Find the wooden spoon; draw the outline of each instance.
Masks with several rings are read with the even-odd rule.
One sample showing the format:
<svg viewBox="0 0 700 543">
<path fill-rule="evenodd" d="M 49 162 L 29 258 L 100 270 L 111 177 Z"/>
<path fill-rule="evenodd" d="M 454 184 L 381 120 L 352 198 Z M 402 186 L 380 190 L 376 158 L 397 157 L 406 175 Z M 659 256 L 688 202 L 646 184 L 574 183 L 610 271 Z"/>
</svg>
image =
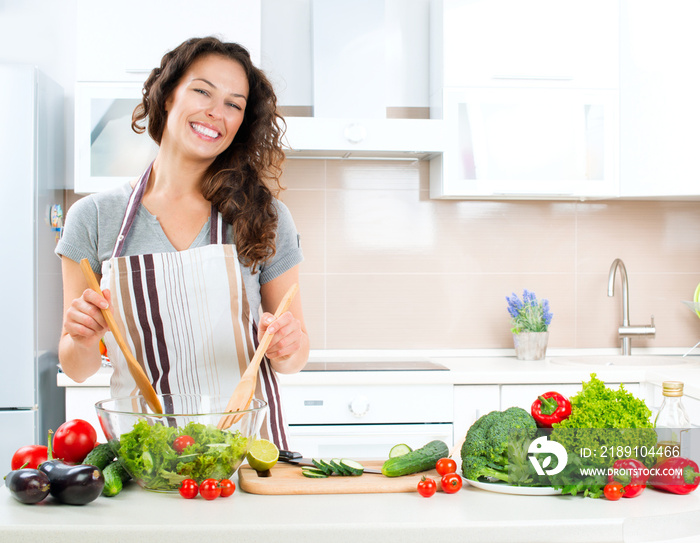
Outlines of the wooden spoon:
<svg viewBox="0 0 700 543">
<path fill-rule="evenodd" d="M 109 309 L 101 309 L 102 313 L 116 341 L 124 355 L 130 372 L 146 401 L 154 413 L 159 414 L 163 413 L 162 406 L 150 381 L 139 363 L 131 352 L 129 347 L 119 330 L 113 315 Z M 102 296 L 102 291 L 95 275 L 87 259 L 81 259 L 80 266 L 90 288 Z"/>
<path fill-rule="evenodd" d="M 226 412 L 244 411 L 248 408 L 251 402 L 256 388 L 258 372 L 260 364 L 274 334 L 270 334 L 267 329 L 255 352 L 253 358 L 243 374 L 232 395 L 225 409 Z M 294 283 L 290 288 L 282 299 L 274 315 L 275 319 L 288 310 L 298 290 L 298 284 Z M 220 429 L 226 429 L 241 418 L 242 414 L 236 415 L 224 415 L 220 420 L 217 426 Z"/>
</svg>

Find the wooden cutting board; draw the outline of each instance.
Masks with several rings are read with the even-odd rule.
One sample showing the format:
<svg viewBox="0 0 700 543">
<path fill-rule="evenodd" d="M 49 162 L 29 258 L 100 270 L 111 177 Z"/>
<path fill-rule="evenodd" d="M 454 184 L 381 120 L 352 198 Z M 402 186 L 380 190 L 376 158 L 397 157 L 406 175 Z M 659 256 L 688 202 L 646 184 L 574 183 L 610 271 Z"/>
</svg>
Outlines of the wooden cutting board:
<svg viewBox="0 0 700 543">
<path fill-rule="evenodd" d="M 238 470 L 239 488 L 247 492 L 255 494 L 278 495 L 311 494 L 346 494 L 415 492 L 422 475 L 434 478 L 439 485 L 439 476 L 435 470 L 397 477 L 387 477 L 383 475 L 365 473 L 360 476 L 332 476 L 327 478 L 315 479 L 303 477 L 301 467 L 279 462 L 270 471 L 270 477 L 259 477 L 256 471 L 245 464 Z M 381 469 L 383 461 L 359 461 L 367 468 Z"/>
</svg>

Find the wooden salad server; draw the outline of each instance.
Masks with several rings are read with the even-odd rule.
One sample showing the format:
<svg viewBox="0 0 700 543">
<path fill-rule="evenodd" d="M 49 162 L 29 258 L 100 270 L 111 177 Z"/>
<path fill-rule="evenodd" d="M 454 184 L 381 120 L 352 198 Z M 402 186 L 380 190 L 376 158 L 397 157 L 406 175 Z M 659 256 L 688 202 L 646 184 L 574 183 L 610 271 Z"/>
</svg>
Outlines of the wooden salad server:
<svg viewBox="0 0 700 543">
<path fill-rule="evenodd" d="M 273 335 L 266 330 L 254 354 L 253 358 L 243 374 L 232 395 L 225 409 L 226 412 L 244 411 L 248 408 L 252 400 L 256 386 L 259 367 L 265 353 L 272 339 Z M 298 290 L 298 284 L 294 283 L 290 288 L 282 299 L 274 315 L 276 319 L 288 310 Z M 220 420 L 217 426 L 220 429 L 227 429 L 241 418 L 242 414 L 236 415 L 224 415 Z"/>
<path fill-rule="evenodd" d="M 102 313 L 116 341 L 124 355 L 130 372 L 141 393 L 154 413 L 159 414 L 163 413 L 162 405 L 150 381 L 139 363 L 131 352 L 129 347 L 119 330 L 116 322 L 112 313 L 109 309 L 101 309 Z M 81 259 L 80 266 L 90 288 L 102 296 L 102 291 L 95 275 L 87 259 Z"/>
</svg>

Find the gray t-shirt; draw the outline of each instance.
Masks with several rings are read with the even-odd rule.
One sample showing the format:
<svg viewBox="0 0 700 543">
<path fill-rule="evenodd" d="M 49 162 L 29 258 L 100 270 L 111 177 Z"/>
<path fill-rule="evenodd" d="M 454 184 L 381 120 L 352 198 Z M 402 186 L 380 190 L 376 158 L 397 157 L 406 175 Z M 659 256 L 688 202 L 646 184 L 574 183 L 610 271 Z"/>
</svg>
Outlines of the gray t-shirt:
<svg viewBox="0 0 700 543">
<path fill-rule="evenodd" d="M 121 226 L 132 187 L 126 182 L 122 187 L 89 195 L 75 202 L 67 212 L 63 234 L 55 250 L 56 254 L 65 256 L 77 262 L 84 258 L 88 259 L 93 270 L 98 274 L 102 274 L 101 263 L 110 259 Z M 301 262 L 303 258 L 298 233 L 287 206 L 275 198 L 274 203 L 278 216 L 276 239 L 276 253 L 253 274 L 250 267 L 241 266 L 246 292 L 253 317 L 258 320 L 261 297 L 259 286 L 277 277 Z M 125 243 L 122 256 L 176 251 L 164 233 L 156 217 L 150 213 L 141 205 Z M 210 224 L 208 220 L 190 248 L 205 246 L 210 243 Z M 232 226 L 228 225 L 227 238 L 230 242 L 233 238 Z"/>
</svg>

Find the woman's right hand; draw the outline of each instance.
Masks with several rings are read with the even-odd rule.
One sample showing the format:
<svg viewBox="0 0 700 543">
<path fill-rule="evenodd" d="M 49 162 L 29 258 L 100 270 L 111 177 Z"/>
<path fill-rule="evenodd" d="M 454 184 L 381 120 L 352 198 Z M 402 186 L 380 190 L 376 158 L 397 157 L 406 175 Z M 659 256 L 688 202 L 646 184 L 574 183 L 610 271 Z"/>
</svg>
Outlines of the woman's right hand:
<svg viewBox="0 0 700 543">
<path fill-rule="evenodd" d="M 102 295 L 89 288 L 83 291 L 80 297 L 73 300 L 64 315 L 63 331 L 71 336 L 76 343 L 97 345 L 108 329 L 106 321 L 102 313 L 102 309 L 108 309 L 111 301 L 109 290 L 104 290 Z"/>
<path fill-rule="evenodd" d="M 87 282 L 78 263 L 64 256 L 62 260 L 64 308 L 62 330 L 58 353 L 62 369 L 66 375 L 77 382 L 82 382 L 101 368 L 101 355 L 99 349 L 99 341 L 108 330 L 107 325 L 101 310 L 109 307 L 111 300 L 108 290 L 103 291 L 104 296 L 87 287 Z"/>
</svg>

